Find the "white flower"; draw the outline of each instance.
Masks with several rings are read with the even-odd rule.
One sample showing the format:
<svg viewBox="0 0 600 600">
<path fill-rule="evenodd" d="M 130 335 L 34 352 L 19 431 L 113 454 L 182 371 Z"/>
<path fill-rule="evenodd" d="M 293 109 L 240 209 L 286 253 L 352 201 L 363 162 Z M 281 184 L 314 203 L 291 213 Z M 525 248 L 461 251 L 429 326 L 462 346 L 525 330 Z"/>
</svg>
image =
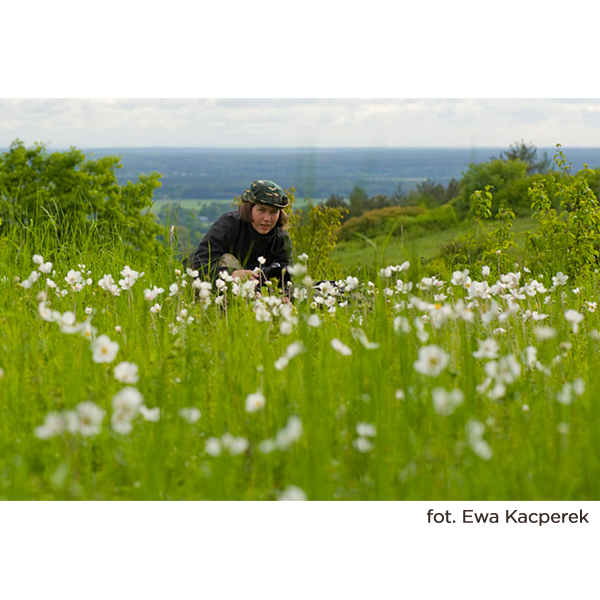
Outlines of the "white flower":
<svg viewBox="0 0 600 600">
<path fill-rule="evenodd" d="M 275 440 L 270 438 L 262 441 L 258 446 L 259 450 L 262 454 L 268 454 L 272 452 L 277 449 L 277 444 Z"/>
<path fill-rule="evenodd" d="M 306 501 L 307 497 L 303 490 L 296 486 L 290 485 L 279 495 L 278 500 L 281 501 Z"/>
<path fill-rule="evenodd" d="M 485 340 L 478 340 L 479 349 L 471 354 L 476 358 L 493 359 L 498 357 L 499 346 L 495 339 L 489 338 Z"/>
<path fill-rule="evenodd" d="M 297 356 L 305 351 L 304 344 L 300 341 L 295 341 L 286 348 L 285 354 L 287 358 L 291 360 Z"/>
<path fill-rule="evenodd" d="M 199 274 L 198 270 L 193 270 L 188 267 L 186 270 L 187 275 L 191 278 L 196 278 L 200 275 Z"/>
<path fill-rule="evenodd" d="M 547 326 L 541 326 L 535 328 L 534 332 L 538 340 L 545 341 L 551 339 L 555 337 L 557 333 L 555 329 L 551 327 Z"/>
<path fill-rule="evenodd" d="M 562 422 L 557 425 L 557 431 L 562 435 L 566 435 L 568 434 L 570 429 L 570 425 L 568 423 Z"/>
<path fill-rule="evenodd" d="M 287 321 L 282 321 L 280 324 L 280 333 L 283 335 L 290 335 L 293 331 L 293 325 L 291 322 Z"/>
<path fill-rule="evenodd" d="M 113 409 L 117 412 L 122 413 L 125 418 L 133 419 L 137 413 L 140 407 L 143 403 L 143 395 L 134 387 L 128 386 L 123 388 L 113 396 L 112 401 Z"/>
<path fill-rule="evenodd" d="M 92 326 L 90 321 L 86 319 L 86 321 L 78 326 L 80 332 L 82 336 L 91 341 L 95 338 L 97 332 L 96 328 Z"/>
<path fill-rule="evenodd" d="M 122 362 L 114 367 L 113 372 L 114 376 L 116 380 L 122 383 L 131 384 L 135 384 L 139 381 L 138 371 L 138 367 L 135 363 L 127 362 Z"/>
<path fill-rule="evenodd" d="M 65 431 L 66 424 L 64 416 L 60 413 L 52 411 L 47 414 L 43 425 L 36 427 L 33 434 L 40 439 L 46 440 L 61 434 Z"/>
<path fill-rule="evenodd" d="M 107 335 L 103 334 L 95 339 L 91 344 L 92 352 L 93 353 L 92 358 L 95 363 L 109 363 L 113 361 L 118 353 L 119 347 L 118 342 L 113 342 Z"/>
<path fill-rule="evenodd" d="M 179 415 L 190 424 L 194 424 L 199 420 L 201 416 L 201 412 L 198 408 L 194 407 L 185 407 L 179 409 Z"/>
<path fill-rule="evenodd" d="M 556 276 L 552 277 L 552 281 L 554 286 L 560 286 L 565 285 L 569 277 L 565 275 L 561 272 L 557 272 Z"/>
<path fill-rule="evenodd" d="M 54 265 L 50 262 L 47 262 L 40 265 L 38 268 L 41 273 L 47 274 L 51 273 L 53 266 Z"/>
<path fill-rule="evenodd" d="M 464 271 L 454 271 L 451 280 L 452 285 L 458 286 L 462 286 L 466 284 L 471 284 L 471 279 L 469 276 L 469 270 L 465 269 Z"/>
<path fill-rule="evenodd" d="M 377 349 L 380 345 L 369 341 L 364 331 L 360 329 L 352 329 L 352 336 L 356 339 L 367 349 Z"/>
<path fill-rule="evenodd" d="M 587 305 L 589 313 L 590 312 L 595 312 L 597 307 L 597 302 L 592 302 L 586 301 L 585 304 Z"/>
<path fill-rule="evenodd" d="M 293 277 L 298 277 L 298 278 L 306 274 L 307 273 L 307 269 L 306 265 L 302 264 L 298 264 L 294 265 L 291 265 L 286 268 L 287 272 Z"/>
<path fill-rule="evenodd" d="M 371 442 L 368 438 L 364 437 L 359 437 L 353 441 L 353 447 L 357 450 L 362 453 L 366 453 L 372 450 L 373 446 Z"/>
<path fill-rule="evenodd" d="M 131 415 L 131 414 L 125 411 L 115 410 L 111 417 L 111 425 L 114 431 L 122 435 L 128 435 L 133 430 L 132 420 L 135 415 Z"/>
<path fill-rule="evenodd" d="M 289 363 L 289 359 L 285 356 L 281 357 L 275 361 L 274 365 L 276 370 L 281 371 L 287 367 Z"/>
<path fill-rule="evenodd" d="M 157 288 L 155 285 L 152 290 L 146 288 L 143 292 L 145 300 L 150 301 L 154 301 L 157 297 L 160 294 L 164 293 L 164 289 L 162 288 Z"/>
<path fill-rule="evenodd" d="M 395 398 L 399 400 L 405 400 L 405 394 L 403 390 L 402 389 L 398 389 L 395 393 Z"/>
<path fill-rule="evenodd" d="M 483 434 L 485 430 L 485 425 L 478 421 L 471 418 L 466 425 L 467 441 L 473 452 L 478 456 L 484 460 L 490 460 L 493 454 L 492 449 L 486 441 L 482 439 Z"/>
<path fill-rule="evenodd" d="M 179 291 L 179 287 L 177 283 L 174 283 L 169 286 L 169 288 L 170 294 L 168 295 L 172 296 L 176 295 Z"/>
<path fill-rule="evenodd" d="M 260 410 L 265 407 L 266 400 L 263 394 L 259 391 L 255 392 L 248 395 L 246 399 L 246 403 L 245 407 L 247 412 L 251 413 L 256 412 Z"/>
<path fill-rule="evenodd" d="M 333 338 L 331 341 L 331 345 L 335 351 L 344 356 L 349 356 L 352 354 L 352 350 L 347 346 L 341 342 L 338 338 Z"/>
<path fill-rule="evenodd" d="M 138 410 L 139 412 L 146 421 L 153 422 L 158 422 L 160 419 L 160 407 L 155 407 L 151 409 L 146 406 L 142 404 Z"/>
<path fill-rule="evenodd" d="M 279 449 L 284 450 L 288 448 L 302 437 L 303 433 L 303 428 L 301 420 L 298 416 L 292 416 L 288 418 L 286 426 L 278 431 L 276 435 L 275 442 Z"/>
<path fill-rule="evenodd" d="M 584 318 L 582 314 L 573 309 L 570 309 L 565 312 L 565 319 L 571 323 L 573 333 L 577 333 L 579 328 L 579 324 Z"/>
<path fill-rule="evenodd" d="M 482 274 L 483 278 L 487 278 L 490 274 L 490 267 L 485 265 L 483 266 L 482 267 Z"/>
<path fill-rule="evenodd" d="M 65 282 L 71 285 L 80 284 L 83 280 L 81 272 L 72 270 L 68 271 L 67 276 L 64 278 Z"/>
<path fill-rule="evenodd" d="M 261 266 L 265 264 L 266 263 L 266 259 L 262 256 L 259 256 L 257 259 L 257 261 Z"/>
<path fill-rule="evenodd" d="M 44 259 L 41 255 L 35 254 L 34 254 L 32 258 L 34 264 L 40 265 L 44 263 Z"/>
<path fill-rule="evenodd" d="M 375 425 L 361 422 L 359 422 L 356 427 L 356 431 L 359 436 L 364 437 L 374 437 L 376 434 L 376 429 Z"/>
<path fill-rule="evenodd" d="M 432 390 L 432 394 L 434 409 L 436 413 L 442 416 L 447 416 L 453 413 L 456 407 L 460 406 L 464 400 L 464 395 L 461 389 L 454 389 L 448 392 L 443 388 L 437 387 Z"/>
<path fill-rule="evenodd" d="M 90 437 L 99 434 L 101 430 L 101 425 L 106 412 L 92 401 L 84 401 L 77 406 L 75 410 L 67 413 L 67 427 L 71 433 L 78 433 L 85 437 Z"/>
<path fill-rule="evenodd" d="M 222 436 L 221 441 L 222 446 L 227 449 L 231 456 L 236 456 L 246 452 L 249 446 L 248 440 L 242 437 L 235 437 L 228 433 L 227 433 Z"/>
<path fill-rule="evenodd" d="M 572 387 L 570 383 L 565 383 L 562 389 L 557 394 L 557 400 L 561 403 L 565 405 L 571 405 L 573 398 L 572 391 Z"/>
<path fill-rule="evenodd" d="M 158 314 L 159 313 L 161 309 L 161 305 L 157 303 L 155 305 L 150 308 L 150 312 L 154 314 Z"/>
<path fill-rule="evenodd" d="M 315 328 L 320 326 L 321 325 L 321 321 L 320 317 L 316 314 L 312 314 L 308 317 L 307 321 L 307 324 L 311 327 Z"/>
<path fill-rule="evenodd" d="M 416 371 L 424 375 L 437 376 L 445 369 L 449 361 L 449 355 L 441 348 L 435 345 L 419 347 L 418 360 L 414 362 L 413 366 Z"/>
<path fill-rule="evenodd" d="M 221 442 L 219 439 L 214 437 L 211 437 L 206 440 L 205 445 L 205 452 L 209 455 L 215 457 L 219 456 L 222 453 Z"/>
</svg>

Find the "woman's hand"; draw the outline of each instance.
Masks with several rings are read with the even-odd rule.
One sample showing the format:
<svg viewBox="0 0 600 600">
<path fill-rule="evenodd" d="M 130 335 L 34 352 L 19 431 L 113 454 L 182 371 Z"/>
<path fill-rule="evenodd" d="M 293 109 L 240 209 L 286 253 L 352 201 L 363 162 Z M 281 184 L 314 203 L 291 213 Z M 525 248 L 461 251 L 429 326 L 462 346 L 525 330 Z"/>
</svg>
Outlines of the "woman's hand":
<svg viewBox="0 0 600 600">
<path fill-rule="evenodd" d="M 258 279 L 258 275 L 251 270 L 234 270 L 231 274 L 232 278 L 239 277 L 242 281 L 246 280 L 251 279 Z"/>
</svg>

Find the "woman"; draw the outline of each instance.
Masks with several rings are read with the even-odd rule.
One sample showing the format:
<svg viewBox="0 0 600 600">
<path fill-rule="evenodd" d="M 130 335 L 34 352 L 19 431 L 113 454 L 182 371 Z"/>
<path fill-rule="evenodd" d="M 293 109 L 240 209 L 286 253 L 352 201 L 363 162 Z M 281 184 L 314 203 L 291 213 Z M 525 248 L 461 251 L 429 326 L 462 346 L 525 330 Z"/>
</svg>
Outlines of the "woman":
<svg viewBox="0 0 600 600">
<path fill-rule="evenodd" d="M 223 215 L 213 224 L 191 257 L 192 268 L 198 270 L 205 276 L 214 281 L 222 270 L 226 270 L 234 277 L 260 279 L 254 270 L 258 267 L 270 276 L 282 278 L 281 270 L 292 263 L 292 247 L 290 237 L 284 229 L 289 217 L 282 210 L 289 205 L 289 200 L 280 186 L 269 180 L 252 181 L 251 186 L 241 196 L 242 202 L 237 212 L 230 212 Z M 259 257 L 266 259 L 264 263 L 259 263 Z"/>
</svg>

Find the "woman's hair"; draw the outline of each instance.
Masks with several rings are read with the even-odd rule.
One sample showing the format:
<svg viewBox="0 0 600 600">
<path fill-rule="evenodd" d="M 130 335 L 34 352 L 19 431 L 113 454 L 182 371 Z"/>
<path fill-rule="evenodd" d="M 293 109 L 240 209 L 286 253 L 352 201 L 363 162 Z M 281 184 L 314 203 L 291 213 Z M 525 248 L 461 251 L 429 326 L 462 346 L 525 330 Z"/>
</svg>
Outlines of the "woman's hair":
<svg viewBox="0 0 600 600">
<path fill-rule="evenodd" d="M 252 224 L 252 208 L 255 204 L 248 202 L 244 202 L 238 206 L 238 210 L 241 216 L 241 220 Z M 280 211 L 278 220 L 276 224 L 276 228 L 285 228 L 288 222 L 289 218 L 287 214 L 281 209 L 278 210 Z"/>
</svg>

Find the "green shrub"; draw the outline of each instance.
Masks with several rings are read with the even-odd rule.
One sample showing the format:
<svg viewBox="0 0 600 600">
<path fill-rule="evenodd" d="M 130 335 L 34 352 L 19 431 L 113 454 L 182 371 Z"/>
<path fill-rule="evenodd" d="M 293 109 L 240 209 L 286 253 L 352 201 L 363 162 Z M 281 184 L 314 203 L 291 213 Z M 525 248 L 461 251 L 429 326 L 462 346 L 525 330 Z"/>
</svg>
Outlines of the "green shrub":
<svg viewBox="0 0 600 600">
<path fill-rule="evenodd" d="M 441 230 L 455 226 L 457 222 L 454 209 L 449 203 L 430 211 L 421 206 L 397 207 L 390 207 L 367 212 L 360 217 L 348 220 L 338 231 L 339 240 L 348 241 L 362 236 L 372 238 L 390 235 L 403 238 L 421 235 L 432 230 Z"/>
<path fill-rule="evenodd" d="M 113 244 L 115 239 L 144 251 L 153 252 L 158 248 L 157 236 L 159 228 L 153 216 L 148 210 L 151 206 L 154 189 L 160 186 L 160 174 L 140 175 L 137 183 L 118 184 L 115 170 L 121 167 L 119 157 L 108 156 L 93 160 L 86 158 L 82 151 L 72 148 L 67 151 L 49 152 L 43 144 L 36 143 L 28 149 L 20 139 L 11 144 L 9 151 L 0 155 L 0 216 L 3 233 L 13 229 L 32 230 L 33 223 L 44 226 L 37 231 L 46 231 L 46 245 L 58 247 L 75 236 Z"/>
</svg>

